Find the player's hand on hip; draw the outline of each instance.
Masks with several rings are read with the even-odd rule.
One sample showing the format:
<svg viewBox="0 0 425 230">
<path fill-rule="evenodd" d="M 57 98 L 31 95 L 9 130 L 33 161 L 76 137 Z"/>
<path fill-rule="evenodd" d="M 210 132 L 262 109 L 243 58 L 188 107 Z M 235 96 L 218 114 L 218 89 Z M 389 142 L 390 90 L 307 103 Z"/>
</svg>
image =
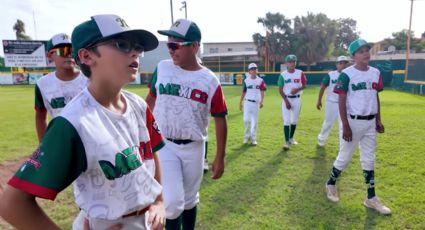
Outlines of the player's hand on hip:
<svg viewBox="0 0 425 230">
<path fill-rule="evenodd" d="M 151 227 L 151 229 L 156 230 L 161 230 L 164 228 L 165 224 L 165 217 L 166 219 L 165 212 L 165 208 L 163 202 L 164 201 L 157 200 L 150 206 L 149 211 L 149 216 L 148 223 Z"/>
<path fill-rule="evenodd" d="M 117 224 L 116 224 L 112 226 L 111 226 L 104 230 L 119 230 L 123 228 L 121 227 L 123 227 L 121 223 Z M 89 220 L 86 218 L 84 218 L 83 229 L 86 230 L 90 230 Z"/>
<path fill-rule="evenodd" d="M 379 121 L 377 121 L 376 124 L 376 131 L 379 133 L 384 133 L 385 131 L 384 125 Z"/>
<path fill-rule="evenodd" d="M 295 94 L 298 93 L 298 89 L 295 88 L 291 90 L 291 94 Z"/>
<path fill-rule="evenodd" d="M 347 125 L 346 127 L 344 124 L 343 129 L 343 139 L 348 142 L 351 142 L 352 140 L 352 133 L 351 128 Z"/>
<path fill-rule="evenodd" d="M 214 162 L 212 164 L 212 174 L 211 178 L 214 179 L 220 179 L 224 172 L 224 159 L 219 159 L 215 158 Z"/>
<path fill-rule="evenodd" d="M 319 110 L 321 110 L 322 106 L 322 104 L 319 100 L 316 105 L 316 108 Z"/>
</svg>

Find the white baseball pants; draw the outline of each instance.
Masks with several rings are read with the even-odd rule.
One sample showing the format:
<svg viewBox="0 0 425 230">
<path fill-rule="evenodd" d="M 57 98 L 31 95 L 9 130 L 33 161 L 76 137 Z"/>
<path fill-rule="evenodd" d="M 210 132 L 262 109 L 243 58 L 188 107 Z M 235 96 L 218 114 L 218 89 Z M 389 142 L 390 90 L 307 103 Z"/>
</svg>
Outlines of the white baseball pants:
<svg viewBox="0 0 425 230">
<path fill-rule="evenodd" d="M 260 106 L 258 102 L 253 102 L 245 100 L 244 103 L 244 117 L 245 135 L 245 139 L 247 139 L 251 138 L 252 141 L 256 140 L 256 134 L 258 122 L 258 116 L 260 108 L 259 106 Z"/>
<path fill-rule="evenodd" d="M 322 127 L 321 131 L 318 136 L 318 140 L 322 142 L 324 142 L 327 138 L 333 125 L 337 120 L 339 116 L 339 111 L 338 102 L 336 102 L 326 101 L 325 106 L 325 119 L 322 125 Z"/>
<path fill-rule="evenodd" d="M 118 224 L 122 224 L 121 230 L 132 230 L 136 229 L 141 230 L 147 230 L 152 228 L 147 224 L 148 218 L 148 211 L 145 214 L 137 216 L 132 216 L 115 220 L 108 220 L 96 218 L 89 218 L 89 226 L 90 230 L 99 230 L 108 229 L 108 228 Z M 73 223 L 72 230 L 84 230 L 84 218 L 88 218 L 86 213 L 84 211 L 80 210 L 79 214 L 78 214 Z"/>
<path fill-rule="evenodd" d="M 334 167 L 341 171 L 345 169 L 348 165 L 351 160 L 354 152 L 359 144 L 360 148 L 360 158 L 362 169 L 370 171 L 374 169 L 375 160 L 376 140 L 376 123 L 375 119 L 369 120 L 356 120 L 347 115 L 349 124 L 352 132 L 352 141 L 350 142 L 345 141 L 342 137 L 343 132 L 342 129 L 342 124 L 340 124 L 340 150 L 336 159 L 334 163 Z"/>
<path fill-rule="evenodd" d="M 291 104 L 291 109 L 287 110 L 285 102 L 286 101 L 282 100 L 282 108 L 283 122 L 284 126 L 288 126 L 292 124 L 293 125 L 297 124 L 298 119 L 301 107 L 301 97 L 297 97 L 299 98 L 286 98 L 288 99 L 290 104 Z"/>
<path fill-rule="evenodd" d="M 199 191 L 203 176 L 203 165 L 205 150 L 205 141 L 198 141 L 179 145 L 167 140 L 165 146 L 159 151 L 159 155 L 161 171 L 161 177 L 163 189 L 164 202 L 166 210 L 166 219 L 175 219 L 179 217 L 183 211 L 191 209 L 199 203 Z"/>
</svg>

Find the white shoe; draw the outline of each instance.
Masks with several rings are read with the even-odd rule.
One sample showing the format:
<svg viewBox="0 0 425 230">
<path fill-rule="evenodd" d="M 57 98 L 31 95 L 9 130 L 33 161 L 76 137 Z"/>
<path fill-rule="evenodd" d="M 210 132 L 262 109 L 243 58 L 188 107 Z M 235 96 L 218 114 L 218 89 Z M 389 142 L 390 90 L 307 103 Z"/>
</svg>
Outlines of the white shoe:
<svg viewBox="0 0 425 230">
<path fill-rule="evenodd" d="M 317 141 L 318 146 L 323 147 L 325 146 L 325 142 L 322 140 L 318 139 L 318 143 Z"/>
<path fill-rule="evenodd" d="M 253 140 L 252 143 L 252 145 L 256 146 L 257 144 L 256 140 Z"/>
<path fill-rule="evenodd" d="M 299 143 L 293 139 L 290 139 L 289 142 L 289 144 L 293 145 L 297 145 Z"/>
<path fill-rule="evenodd" d="M 249 141 L 248 137 L 247 139 L 246 137 L 243 142 L 243 144 L 247 144 Z"/>
<path fill-rule="evenodd" d="M 330 201 L 334 202 L 338 202 L 339 200 L 338 194 L 337 191 L 336 185 L 332 185 L 326 184 L 326 191 L 327 197 Z"/>
<path fill-rule="evenodd" d="M 209 168 L 208 164 L 208 160 L 206 159 L 204 159 L 203 167 L 204 173 L 208 172 Z"/>
<path fill-rule="evenodd" d="M 289 142 L 286 142 L 283 147 L 284 150 L 289 150 Z"/>
<path fill-rule="evenodd" d="M 380 213 L 380 214 L 387 215 L 391 214 L 391 210 L 388 207 L 384 206 L 377 196 L 374 197 L 370 199 L 365 199 L 364 203 L 362 204 L 368 208 L 373 209 Z"/>
</svg>

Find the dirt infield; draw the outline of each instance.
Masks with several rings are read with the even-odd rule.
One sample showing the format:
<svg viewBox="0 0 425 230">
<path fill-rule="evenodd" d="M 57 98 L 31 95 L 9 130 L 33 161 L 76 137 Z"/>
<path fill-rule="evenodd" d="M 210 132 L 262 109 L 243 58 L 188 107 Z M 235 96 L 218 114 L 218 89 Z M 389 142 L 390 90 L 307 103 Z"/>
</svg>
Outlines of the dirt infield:
<svg viewBox="0 0 425 230">
<path fill-rule="evenodd" d="M 0 164 L 0 195 L 8 181 L 13 175 L 15 172 L 22 164 L 27 158 L 27 157 L 21 159 L 13 161 L 10 161 Z"/>
</svg>

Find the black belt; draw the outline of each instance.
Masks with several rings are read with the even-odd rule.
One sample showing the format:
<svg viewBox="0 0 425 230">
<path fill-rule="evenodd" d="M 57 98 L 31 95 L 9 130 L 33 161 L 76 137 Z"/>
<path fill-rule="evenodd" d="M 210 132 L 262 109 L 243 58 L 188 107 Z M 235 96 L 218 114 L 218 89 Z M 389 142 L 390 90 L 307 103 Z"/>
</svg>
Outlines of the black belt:
<svg viewBox="0 0 425 230">
<path fill-rule="evenodd" d="M 350 117 L 353 119 L 362 120 L 371 120 L 375 118 L 377 116 L 375 115 L 368 115 L 364 116 L 358 115 L 351 115 L 350 113 Z"/>
<path fill-rule="evenodd" d="M 168 138 L 166 139 L 178 145 L 182 145 L 181 144 L 185 145 L 190 143 L 194 141 L 193 140 L 187 139 L 183 140 L 179 139 L 174 139 Z"/>
<path fill-rule="evenodd" d="M 286 97 L 291 98 L 298 98 L 301 96 L 299 95 L 289 95 Z"/>
<path fill-rule="evenodd" d="M 250 102 L 256 103 L 256 101 L 255 100 L 247 99 L 246 100 Z"/>
</svg>

